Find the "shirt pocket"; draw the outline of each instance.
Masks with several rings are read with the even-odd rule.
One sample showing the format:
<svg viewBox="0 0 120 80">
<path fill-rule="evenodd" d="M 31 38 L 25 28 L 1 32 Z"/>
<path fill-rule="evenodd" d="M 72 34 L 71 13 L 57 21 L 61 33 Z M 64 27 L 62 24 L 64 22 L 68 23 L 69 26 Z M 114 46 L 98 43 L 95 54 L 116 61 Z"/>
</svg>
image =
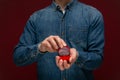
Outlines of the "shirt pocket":
<svg viewBox="0 0 120 80">
<path fill-rule="evenodd" d="M 76 46 L 85 48 L 87 45 L 87 38 L 88 30 L 88 26 L 83 26 L 75 27 L 69 26 L 68 33 L 68 37 L 71 44 Z M 74 46 L 73 45 L 73 47 L 74 47 Z"/>
<path fill-rule="evenodd" d="M 41 42 L 42 41 L 48 37 L 52 35 L 53 36 L 55 36 L 59 34 L 57 33 L 53 31 L 54 32 L 50 31 L 40 31 L 42 32 L 38 32 L 37 37 L 37 42 Z"/>
</svg>

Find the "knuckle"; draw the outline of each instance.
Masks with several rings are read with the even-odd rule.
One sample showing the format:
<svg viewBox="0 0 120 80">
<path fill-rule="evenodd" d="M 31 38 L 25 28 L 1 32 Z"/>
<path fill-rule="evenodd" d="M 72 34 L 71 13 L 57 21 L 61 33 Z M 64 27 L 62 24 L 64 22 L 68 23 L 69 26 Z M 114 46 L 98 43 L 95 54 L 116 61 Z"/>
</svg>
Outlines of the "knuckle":
<svg viewBox="0 0 120 80">
<path fill-rule="evenodd" d="M 65 43 L 63 39 L 61 39 L 62 43 Z"/>
<path fill-rule="evenodd" d="M 40 43 L 42 44 L 40 45 L 44 45 L 48 44 L 44 41 Z"/>
<path fill-rule="evenodd" d="M 59 38 L 59 36 L 54 36 L 57 38 Z"/>
<path fill-rule="evenodd" d="M 74 50 L 74 48 L 70 48 L 73 50 Z"/>
<path fill-rule="evenodd" d="M 51 35 L 50 34 L 49 38 L 53 38 L 55 36 Z"/>
<path fill-rule="evenodd" d="M 63 71 L 65 69 L 62 68 L 59 70 Z"/>
<path fill-rule="evenodd" d="M 50 45 L 46 43 L 45 46 L 49 48 L 50 48 Z"/>
<path fill-rule="evenodd" d="M 58 36 L 54 37 L 58 40 L 62 39 Z"/>
</svg>

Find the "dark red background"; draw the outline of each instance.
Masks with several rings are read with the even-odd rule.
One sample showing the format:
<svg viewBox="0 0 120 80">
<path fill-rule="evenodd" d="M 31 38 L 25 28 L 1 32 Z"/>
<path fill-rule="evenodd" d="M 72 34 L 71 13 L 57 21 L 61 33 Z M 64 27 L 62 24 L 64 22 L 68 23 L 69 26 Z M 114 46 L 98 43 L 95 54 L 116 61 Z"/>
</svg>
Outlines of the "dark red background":
<svg viewBox="0 0 120 80">
<path fill-rule="evenodd" d="M 51 3 L 51 0 L 0 0 L 0 80 L 37 80 L 37 74 L 36 65 L 34 64 L 29 66 L 21 67 L 16 67 L 16 66 L 13 62 L 13 49 L 17 43 L 22 32 L 26 22 L 29 17 L 33 12 L 37 10 L 45 7 Z M 80 0 L 83 2 L 91 5 L 99 9 L 103 14 L 105 22 L 105 32 L 106 44 L 105 48 L 104 61 L 101 67 L 94 72 L 95 76 L 95 80 L 120 80 L 120 54 L 119 50 L 120 42 L 120 25 L 119 27 L 120 21 L 120 4 L 119 0 Z"/>
</svg>

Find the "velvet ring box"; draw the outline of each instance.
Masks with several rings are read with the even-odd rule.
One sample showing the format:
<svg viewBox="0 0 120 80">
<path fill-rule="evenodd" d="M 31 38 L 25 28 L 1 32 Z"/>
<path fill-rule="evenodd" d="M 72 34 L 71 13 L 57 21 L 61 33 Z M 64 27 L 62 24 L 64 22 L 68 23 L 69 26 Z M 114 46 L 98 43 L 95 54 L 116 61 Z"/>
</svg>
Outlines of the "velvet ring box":
<svg viewBox="0 0 120 80">
<path fill-rule="evenodd" d="M 60 59 L 69 61 L 70 55 L 70 48 L 67 46 L 62 47 L 64 48 L 59 48 L 58 50 L 58 54 L 60 57 Z"/>
</svg>

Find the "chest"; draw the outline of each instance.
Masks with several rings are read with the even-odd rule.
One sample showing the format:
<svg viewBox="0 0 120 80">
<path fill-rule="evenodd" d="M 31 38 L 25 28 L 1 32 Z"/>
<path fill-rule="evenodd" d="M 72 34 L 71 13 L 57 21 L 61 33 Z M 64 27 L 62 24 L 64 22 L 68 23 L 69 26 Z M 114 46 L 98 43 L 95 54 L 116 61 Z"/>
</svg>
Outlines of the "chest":
<svg viewBox="0 0 120 80">
<path fill-rule="evenodd" d="M 52 13 L 41 16 L 41 18 L 37 21 L 36 25 L 37 27 L 36 31 L 37 29 L 37 38 L 38 42 L 40 42 L 46 38 L 47 37 L 51 35 L 55 35 L 59 36 L 67 42 L 69 43 L 70 42 L 74 43 L 72 44 L 77 44 L 82 42 L 83 43 L 79 45 L 83 45 L 82 44 L 87 42 L 88 31 L 88 27 L 89 27 L 86 21 L 82 15 L 77 13 L 67 13 L 63 15 L 59 13 L 55 13 L 51 14 Z"/>
</svg>

